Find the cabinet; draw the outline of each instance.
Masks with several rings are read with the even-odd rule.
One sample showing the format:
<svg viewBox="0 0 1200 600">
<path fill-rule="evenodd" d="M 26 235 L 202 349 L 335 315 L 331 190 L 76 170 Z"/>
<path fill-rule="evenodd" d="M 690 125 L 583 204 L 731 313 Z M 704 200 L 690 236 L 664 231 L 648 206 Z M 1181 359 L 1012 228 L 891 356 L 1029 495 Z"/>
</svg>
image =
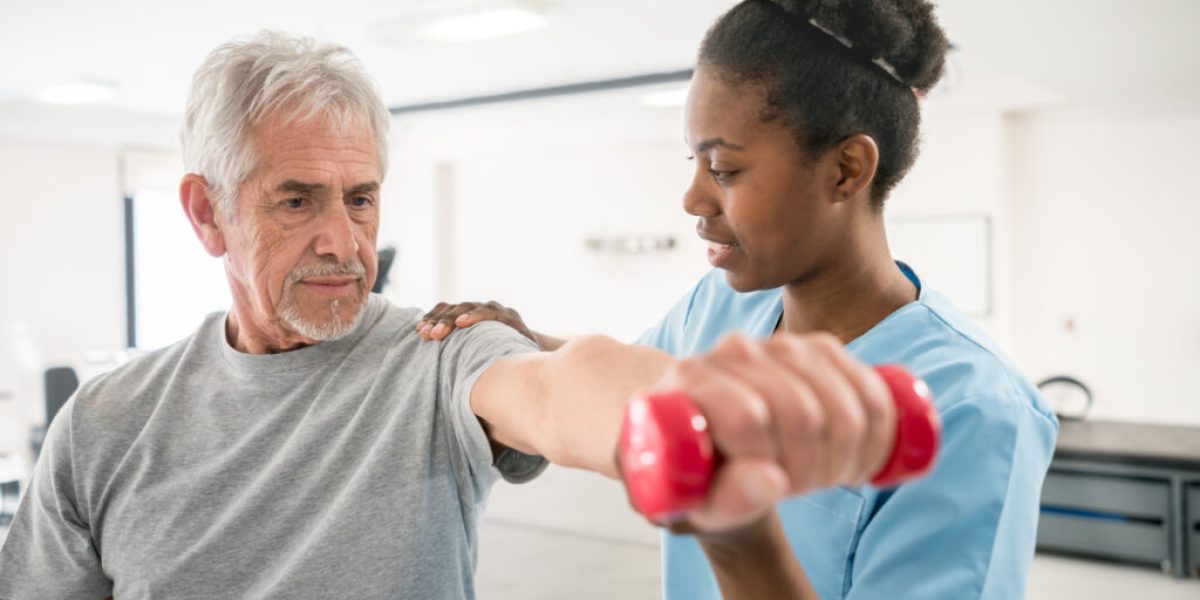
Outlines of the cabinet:
<svg viewBox="0 0 1200 600">
<path fill-rule="evenodd" d="M 1062 421 L 1055 455 L 1043 487 L 1037 541 L 1039 550 L 1159 566 L 1166 572 L 1181 577 L 1200 577 L 1200 428 L 1088 421 Z"/>
</svg>

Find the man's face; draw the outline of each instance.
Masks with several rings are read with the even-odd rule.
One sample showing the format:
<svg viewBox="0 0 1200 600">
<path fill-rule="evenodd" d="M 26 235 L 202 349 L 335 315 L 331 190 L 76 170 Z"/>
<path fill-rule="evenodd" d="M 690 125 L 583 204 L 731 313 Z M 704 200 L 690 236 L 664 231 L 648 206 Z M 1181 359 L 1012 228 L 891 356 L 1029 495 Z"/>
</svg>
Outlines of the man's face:
<svg viewBox="0 0 1200 600">
<path fill-rule="evenodd" d="M 227 273 L 233 294 L 237 330 L 260 339 L 272 351 L 339 337 L 351 329 L 360 315 L 377 275 L 376 240 L 378 227 L 380 171 L 374 138 L 367 127 L 353 126 L 342 132 L 322 116 L 290 124 L 278 113 L 263 120 L 251 133 L 258 159 L 253 171 L 240 186 L 232 224 L 218 216 L 226 243 Z"/>
</svg>

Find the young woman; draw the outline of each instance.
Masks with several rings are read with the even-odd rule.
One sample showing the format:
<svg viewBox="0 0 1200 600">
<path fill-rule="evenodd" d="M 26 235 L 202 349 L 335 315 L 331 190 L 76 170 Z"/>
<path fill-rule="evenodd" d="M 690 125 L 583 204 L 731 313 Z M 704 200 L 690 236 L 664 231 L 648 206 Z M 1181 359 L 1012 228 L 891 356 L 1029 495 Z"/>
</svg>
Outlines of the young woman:
<svg viewBox="0 0 1200 600">
<path fill-rule="evenodd" d="M 763 522 L 766 532 L 782 528 L 806 579 L 821 598 L 1021 598 L 1034 549 L 1041 486 L 1053 449 L 1058 424 L 1035 390 L 991 340 L 938 293 L 923 285 L 917 270 L 893 259 L 889 252 L 882 215 L 886 197 L 916 159 L 920 113 L 917 100 L 939 80 L 948 44 L 926 0 L 747 0 L 734 6 L 713 25 L 703 41 L 686 108 L 686 138 L 697 166 L 684 200 L 685 210 L 698 218 L 697 233 L 709 243 L 708 259 L 715 268 L 639 341 L 682 357 L 705 351 L 730 331 L 761 338 L 780 332 L 830 331 L 865 363 L 901 363 L 930 384 L 943 419 L 942 449 L 931 476 L 890 489 L 835 487 L 781 503 Z M 670 599 L 717 598 L 719 573 L 714 575 L 695 536 L 667 534 L 664 539 L 665 593 Z M 466 304 L 437 306 L 419 327 L 425 337 L 438 339 L 486 318 L 503 320 L 552 350 L 560 341 L 529 331 L 516 313 L 497 305 Z"/>
</svg>

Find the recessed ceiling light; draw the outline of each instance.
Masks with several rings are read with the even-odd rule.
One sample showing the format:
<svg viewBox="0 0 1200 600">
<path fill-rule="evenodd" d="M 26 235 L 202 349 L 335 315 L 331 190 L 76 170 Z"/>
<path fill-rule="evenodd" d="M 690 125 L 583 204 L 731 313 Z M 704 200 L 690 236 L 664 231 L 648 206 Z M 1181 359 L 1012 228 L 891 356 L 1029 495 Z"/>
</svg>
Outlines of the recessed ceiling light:
<svg viewBox="0 0 1200 600">
<path fill-rule="evenodd" d="M 436 10 L 417 12 L 371 28 L 372 36 L 387 43 L 403 46 L 426 43 L 455 43 L 472 42 L 522 33 L 545 27 L 548 23 L 546 2 L 535 0 L 479 0 L 472 2 L 448 3 Z"/>
<path fill-rule="evenodd" d="M 525 8 L 511 8 L 494 10 L 445 18 L 428 24 L 425 28 L 426 35 L 432 40 L 456 43 L 477 41 L 490 38 L 523 33 L 543 27 L 547 24 L 546 16 Z"/>
<path fill-rule="evenodd" d="M 91 82 L 73 82 L 44 88 L 34 94 L 35 99 L 42 102 L 65 105 L 74 105 L 101 102 L 111 98 L 116 94 L 113 86 L 106 84 Z"/>
<path fill-rule="evenodd" d="M 685 86 L 681 88 L 657 91 L 644 94 L 641 98 L 641 103 L 646 106 L 660 108 L 679 107 L 685 104 L 688 91 L 689 88 Z"/>
</svg>

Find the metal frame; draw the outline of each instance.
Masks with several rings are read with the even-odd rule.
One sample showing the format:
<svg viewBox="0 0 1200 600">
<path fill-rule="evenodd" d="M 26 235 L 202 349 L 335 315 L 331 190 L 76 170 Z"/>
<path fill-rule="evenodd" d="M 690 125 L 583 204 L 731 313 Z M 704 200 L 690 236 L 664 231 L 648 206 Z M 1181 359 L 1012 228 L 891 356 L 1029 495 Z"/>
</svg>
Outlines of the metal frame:
<svg viewBox="0 0 1200 600">
<path fill-rule="evenodd" d="M 692 78 L 694 69 L 681 70 L 646 74 L 603 80 L 598 80 L 516 91 L 504 93 L 469 97 L 440 101 L 395 106 L 388 109 L 392 115 L 401 115 L 529 100 L 623 89 L 668 83 L 687 82 Z"/>
<path fill-rule="evenodd" d="M 124 196 L 124 232 L 125 266 L 126 324 L 126 348 L 137 348 L 135 280 L 134 197 L 130 196 Z"/>
</svg>

